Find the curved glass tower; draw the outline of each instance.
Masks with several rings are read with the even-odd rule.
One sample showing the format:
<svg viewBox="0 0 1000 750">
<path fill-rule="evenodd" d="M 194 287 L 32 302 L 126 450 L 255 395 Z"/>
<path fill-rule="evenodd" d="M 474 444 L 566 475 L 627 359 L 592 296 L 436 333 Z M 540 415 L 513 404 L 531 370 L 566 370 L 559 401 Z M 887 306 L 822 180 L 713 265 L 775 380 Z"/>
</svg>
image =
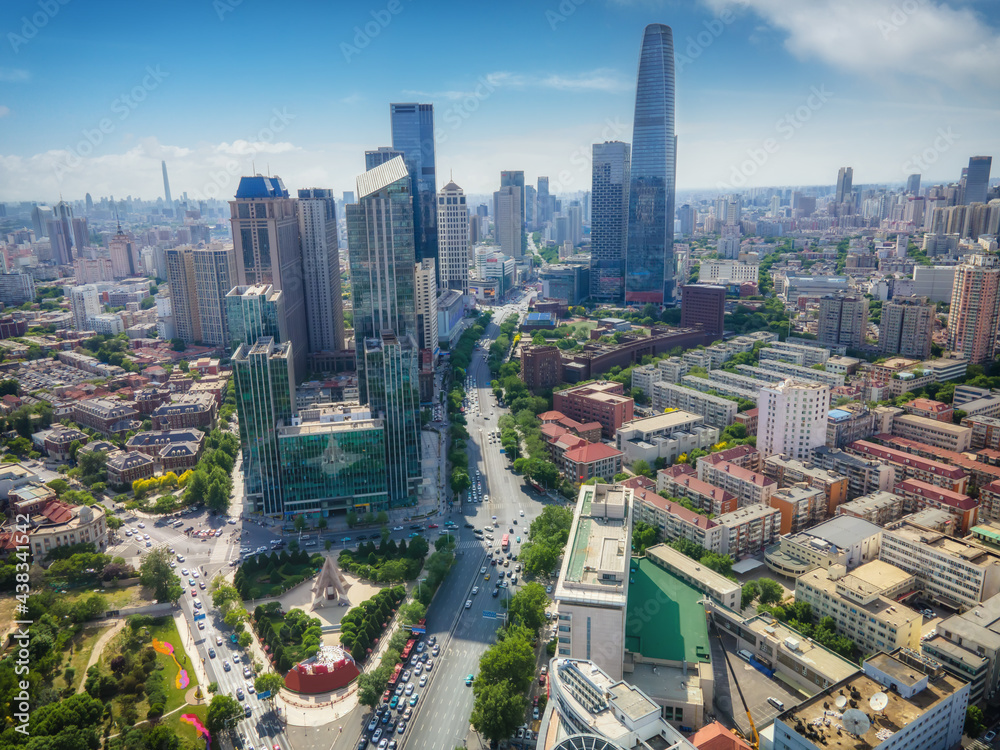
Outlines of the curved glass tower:
<svg viewBox="0 0 1000 750">
<path fill-rule="evenodd" d="M 673 303 L 675 290 L 673 244 L 676 144 L 674 129 L 674 56 L 671 27 L 661 24 L 650 24 L 645 29 L 639 62 L 632 143 L 625 290 L 626 303 Z"/>
</svg>

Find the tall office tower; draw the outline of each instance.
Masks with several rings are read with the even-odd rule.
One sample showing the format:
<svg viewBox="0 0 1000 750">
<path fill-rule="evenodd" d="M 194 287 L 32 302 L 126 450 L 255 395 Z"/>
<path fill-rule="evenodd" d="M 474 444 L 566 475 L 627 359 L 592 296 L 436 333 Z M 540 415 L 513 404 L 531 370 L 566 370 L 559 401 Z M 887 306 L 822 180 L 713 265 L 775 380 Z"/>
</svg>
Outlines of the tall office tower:
<svg viewBox="0 0 1000 750">
<path fill-rule="evenodd" d="M 849 198 L 852 191 L 853 171 L 853 167 L 841 167 L 838 172 L 836 187 L 835 202 L 839 204 L 851 199 Z"/>
<path fill-rule="evenodd" d="M 162 176 L 163 178 L 164 196 L 165 204 L 168 209 L 173 207 L 171 194 L 169 184 L 167 169 L 165 161 L 161 161 Z"/>
<path fill-rule="evenodd" d="M 436 359 L 434 353 L 438 346 L 437 297 L 436 272 L 435 265 L 431 259 L 424 259 L 415 265 L 415 295 L 417 326 L 416 340 L 421 352 L 422 370 L 429 369 L 422 364 L 429 359 L 431 363 Z M 433 386 L 431 386 L 431 397 L 433 397 Z"/>
<path fill-rule="evenodd" d="M 502 187 L 494 193 L 494 215 L 495 237 L 503 253 L 514 258 L 522 258 L 522 233 L 523 223 L 520 212 L 522 200 L 520 188 L 511 185 Z"/>
<path fill-rule="evenodd" d="M 920 191 L 921 175 L 917 173 L 908 176 L 906 186 L 906 193 L 914 196 L 918 195 Z"/>
<path fill-rule="evenodd" d="M 421 477 L 416 302 L 414 215 L 414 203 L 411 197 L 412 183 L 403 159 L 398 157 L 358 176 L 357 182 L 359 202 L 346 208 L 346 213 L 360 402 L 370 404 L 373 414 L 384 414 L 390 498 L 393 504 L 405 503 L 412 497 Z"/>
<path fill-rule="evenodd" d="M 780 196 L 775 195 L 771 197 L 769 213 L 771 217 L 778 217 L 780 214 L 780 209 L 781 201 Z"/>
<path fill-rule="evenodd" d="M 202 334 L 195 269 L 194 250 L 190 245 L 168 249 L 164 252 L 173 311 L 177 333 L 177 337 L 188 343 L 202 342 Z"/>
<path fill-rule="evenodd" d="M 226 348 L 231 343 L 226 302 L 226 296 L 236 285 L 236 271 L 235 256 L 231 246 L 215 243 L 209 247 L 197 247 L 192 250 L 193 266 L 198 313 L 201 329 L 201 340 L 205 345 Z"/>
<path fill-rule="evenodd" d="M 967 205 L 973 203 L 986 203 L 992 160 L 992 156 L 974 156 L 969 158 L 969 162 L 966 172 L 966 179 L 963 202 Z"/>
<path fill-rule="evenodd" d="M 537 207 L 536 218 L 536 228 L 541 228 L 546 224 L 552 220 L 552 197 L 549 193 L 549 179 L 546 175 L 537 177 L 536 200 Z"/>
<path fill-rule="evenodd" d="M 916 228 L 923 227 L 924 221 L 926 202 L 922 196 L 910 196 L 907 200 L 904 208 L 903 219 L 905 222 L 912 223 Z"/>
<path fill-rule="evenodd" d="M 526 249 L 527 244 L 525 218 L 526 214 L 525 203 L 526 202 L 524 172 L 519 170 L 510 170 L 508 171 L 501 171 L 501 189 L 508 187 L 517 187 L 520 198 L 520 204 L 519 211 L 521 227 L 520 227 L 521 251 L 518 256 L 523 255 Z"/>
<path fill-rule="evenodd" d="M 741 246 L 741 237 L 739 225 L 729 224 L 724 224 L 721 228 L 721 235 L 717 245 L 717 254 L 719 258 L 732 259 L 738 259 Z"/>
<path fill-rule="evenodd" d="M 390 105 L 392 140 L 392 148 L 402 153 L 411 181 L 411 191 L 414 208 L 413 213 L 414 237 L 416 260 L 431 258 L 438 264 L 438 245 L 436 219 L 437 215 L 433 104 L 395 103 Z"/>
<path fill-rule="evenodd" d="M 471 214 L 468 218 L 469 225 L 468 248 L 467 259 L 470 264 L 473 260 L 473 248 L 482 238 L 482 232 L 481 217 L 477 214 Z M 443 242 L 439 238 L 439 245 Z"/>
<path fill-rule="evenodd" d="M 675 89 L 672 29 L 664 24 L 650 24 L 644 32 L 638 70 L 631 159 L 625 294 L 626 302 L 662 304 L 675 302 L 675 276 L 673 246 L 673 225 L 675 190 L 676 138 L 674 132 L 674 99 Z"/>
<path fill-rule="evenodd" d="M 242 286 L 268 284 L 283 292 L 286 336 L 293 344 L 292 353 L 295 358 L 295 373 L 300 377 L 305 375 L 309 340 L 306 313 L 305 286 L 296 202 L 289 194 L 280 178 L 256 175 L 251 177 L 242 177 L 234 200 L 230 201 L 232 233 L 236 258 L 238 284 Z"/>
<path fill-rule="evenodd" d="M 896 354 L 906 357 L 925 359 L 930 356 L 935 313 L 934 306 L 927 304 L 927 297 L 896 297 L 883 303 L 879 327 L 878 350 L 884 354 Z"/>
<path fill-rule="evenodd" d="M 250 344 L 262 337 L 272 338 L 277 343 L 282 343 L 288 339 L 283 328 L 285 322 L 283 293 L 268 285 L 256 286 L 234 286 L 226 295 L 225 300 L 228 331 L 227 345 L 234 350 L 241 344 Z"/>
<path fill-rule="evenodd" d="M 742 214 L 742 196 L 736 194 L 732 194 L 723 199 L 723 210 L 722 217 L 725 224 L 739 226 Z"/>
<path fill-rule="evenodd" d="M 678 216 L 680 223 L 680 231 L 681 235 L 687 237 L 693 234 L 697 224 L 697 210 L 692 206 L 688 204 L 683 204 L 678 211 Z"/>
<path fill-rule="evenodd" d="M 681 327 L 701 327 L 707 335 L 714 337 L 721 337 L 724 329 L 724 313 L 726 289 L 723 285 L 700 284 L 681 284 Z"/>
<path fill-rule="evenodd" d="M 948 324 L 948 349 L 965 354 L 971 364 L 981 364 L 993 362 L 998 353 L 996 343 L 1000 318 L 1000 257 L 994 255 L 976 254 L 967 257 L 955 270 Z"/>
<path fill-rule="evenodd" d="M 334 352 L 344 349 L 344 323 L 340 271 L 340 259 L 335 200 L 331 189 L 310 188 L 298 190 L 298 215 L 305 283 L 305 290 L 310 353 Z"/>
<path fill-rule="evenodd" d="M 90 320 L 101 312 L 102 307 L 100 303 L 97 287 L 93 285 L 82 285 L 71 288 L 69 298 L 74 328 L 79 331 L 91 330 Z"/>
<path fill-rule="evenodd" d="M 615 141 L 593 145 L 592 188 L 593 203 L 591 229 L 590 291 L 593 298 L 598 301 L 619 304 L 624 301 L 624 267 L 628 227 L 628 200 L 631 148 L 629 143 Z"/>
<path fill-rule="evenodd" d="M 366 170 L 370 170 L 398 156 L 406 157 L 404 153 L 391 147 L 382 146 L 375 150 L 369 150 L 365 152 L 365 160 Z"/>
<path fill-rule="evenodd" d="M 109 239 L 108 244 L 113 278 L 118 279 L 128 278 L 142 275 L 138 254 L 138 250 L 131 235 L 124 233 L 119 222 L 115 235 Z"/>
<path fill-rule="evenodd" d="M 44 205 L 33 206 L 32 213 L 32 223 L 35 234 L 36 241 L 48 236 L 48 222 L 52 220 L 53 214 L 52 208 Z"/>
<path fill-rule="evenodd" d="M 574 247 L 578 246 L 582 243 L 583 221 L 583 208 L 578 201 L 573 201 L 567 209 L 568 231 L 568 240 Z"/>
<path fill-rule="evenodd" d="M 817 339 L 821 344 L 842 345 L 853 348 L 859 348 L 865 344 L 869 315 L 867 298 L 860 296 L 828 295 L 820 299 Z"/>
<path fill-rule="evenodd" d="M 469 214 L 465 195 L 461 187 L 451 181 L 438 192 L 437 205 L 437 220 L 440 267 L 438 275 L 442 291 L 446 289 L 460 291 L 463 295 L 468 293 L 468 272 L 470 261 L 470 231 Z M 476 232 L 479 232 L 477 215 L 476 220 Z"/>
<path fill-rule="evenodd" d="M 240 343 L 231 359 L 242 449 L 245 499 L 253 505 L 253 510 L 268 515 L 282 515 L 282 476 L 276 430 L 279 423 L 289 421 L 295 410 L 295 379 L 293 345 L 290 341 L 279 344 L 269 337 L 260 337 L 252 343 Z"/>
<path fill-rule="evenodd" d="M 76 256 L 80 258 L 83 248 L 89 245 L 89 230 L 87 217 L 76 217 L 72 219 L 73 243 L 76 249 Z"/>
<path fill-rule="evenodd" d="M 92 197 L 88 191 L 85 196 L 85 212 L 88 214 L 92 213 L 94 209 L 94 205 Z"/>
<path fill-rule="evenodd" d="M 810 461 L 815 449 L 825 445 L 830 399 L 830 387 L 824 384 L 793 379 L 787 379 L 779 383 L 761 389 L 758 395 L 758 418 L 757 449 L 766 457 L 778 454 L 791 458 Z"/>
<path fill-rule="evenodd" d="M 533 228 L 537 223 L 537 192 L 534 186 L 527 184 L 524 189 L 525 193 L 524 201 L 525 205 L 525 223 L 526 229 Z"/>
<path fill-rule="evenodd" d="M 476 214 L 481 218 L 484 229 L 488 225 L 489 215 L 489 208 L 487 204 L 483 203 L 478 205 L 476 209 Z"/>
<path fill-rule="evenodd" d="M 59 201 L 52 210 L 52 218 L 47 221 L 47 231 L 50 241 L 52 260 L 58 265 L 67 265 L 72 264 L 74 258 L 72 226 L 73 214 L 71 206 L 63 201 Z"/>
<path fill-rule="evenodd" d="M 345 191 L 343 194 L 343 202 L 344 206 L 350 205 L 355 203 L 355 195 L 354 191 Z"/>
</svg>

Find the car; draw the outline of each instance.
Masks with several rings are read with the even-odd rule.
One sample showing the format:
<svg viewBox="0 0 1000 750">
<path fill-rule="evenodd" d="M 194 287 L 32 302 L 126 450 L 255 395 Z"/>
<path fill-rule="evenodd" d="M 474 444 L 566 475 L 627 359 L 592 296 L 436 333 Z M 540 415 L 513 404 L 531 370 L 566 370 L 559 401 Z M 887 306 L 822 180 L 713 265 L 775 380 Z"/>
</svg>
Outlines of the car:
<svg viewBox="0 0 1000 750">
<path fill-rule="evenodd" d="M 378 720 L 377 716 L 372 718 L 367 727 L 367 731 L 374 732 L 377 727 Z"/>
<path fill-rule="evenodd" d="M 400 525 L 401 526 L 395 526 L 391 529 L 394 531 L 402 531 L 404 527 Z"/>
<path fill-rule="evenodd" d="M 215 658 L 216 656 L 216 652 L 214 648 L 209 648 L 209 657 L 211 658 Z"/>
<path fill-rule="evenodd" d="M 240 663 L 240 655 L 238 654 L 234 654 L 233 657 L 233 661 L 236 663 Z"/>
<path fill-rule="evenodd" d="M 432 524 L 428 524 L 427 528 L 430 529 L 434 529 L 439 528 L 439 525 L 435 523 L 430 523 Z"/>
<path fill-rule="evenodd" d="M 408 684 L 407 684 L 404 692 L 406 696 L 409 696 L 413 694 L 414 690 L 414 686 L 412 683 Z"/>
<path fill-rule="evenodd" d="M 381 728 L 376 728 L 373 733 L 372 740 L 374 742 L 378 742 L 382 735 L 382 731 Z"/>
<path fill-rule="evenodd" d="M 487 571 L 485 566 L 481 568 L 480 573 L 481 574 L 485 574 Z"/>
<path fill-rule="evenodd" d="M 496 599 L 499 595 L 499 591 L 500 592 L 499 588 L 495 588 L 492 593 L 492 597 Z"/>
<path fill-rule="evenodd" d="M 412 707 L 416 706 L 419 698 L 419 694 L 415 693 L 409 698 L 408 704 Z"/>
<path fill-rule="evenodd" d="M 419 524 L 414 523 L 416 524 L 411 524 L 409 528 L 412 530 L 419 530 L 423 527 Z"/>
<path fill-rule="evenodd" d="M 193 597 L 197 597 L 197 590 L 193 588 L 191 590 L 191 594 Z"/>
<path fill-rule="evenodd" d="M 398 683 L 394 691 L 394 695 L 399 696 L 401 696 L 405 687 L 406 686 L 402 683 Z"/>
<path fill-rule="evenodd" d="M 984 742 L 989 743 L 995 739 L 997 734 L 996 730 L 991 730 L 985 734 L 982 738 Z"/>
<path fill-rule="evenodd" d="M 425 674 L 426 675 L 421 675 L 420 679 L 419 684 L 420 687 L 424 687 L 426 685 L 427 681 L 427 675 Z"/>
<path fill-rule="evenodd" d="M 401 674 L 401 679 L 404 683 L 408 682 L 411 676 L 411 672 L 410 670 L 406 670 Z"/>
<path fill-rule="evenodd" d="M 126 529 L 125 534 L 126 537 L 130 537 L 134 534 L 133 533 L 130 529 Z"/>
<path fill-rule="evenodd" d="M 533 708 L 532 715 L 533 720 L 537 720 L 540 718 L 540 714 L 537 706 Z"/>
<path fill-rule="evenodd" d="M 171 568 L 175 568 L 176 567 L 176 563 L 172 561 L 171 560 L 170 566 Z"/>
<path fill-rule="evenodd" d="M 198 628 L 199 630 L 203 630 L 205 629 L 205 625 L 204 621 L 200 620 L 198 622 Z"/>
<path fill-rule="evenodd" d="M 552 592 L 552 587 L 551 585 L 547 585 L 546 588 L 546 592 L 547 594 L 551 594 Z"/>
<path fill-rule="evenodd" d="M 420 675 L 423 669 L 423 664 L 418 662 L 414 667 L 413 671 L 413 675 L 416 676 Z"/>
<path fill-rule="evenodd" d="M 378 750 L 387 750 L 388 744 L 388 739 L 385 737 L 383 737 L 380 742 L 378 746 Z"/>
<path fill-rule="evenodd" d="M 520 510 L 520 517 L 524 517 L 524 511 L 522 510 Z"/>
<path fill-rule="evenodd" d="M 249 667 L 245 666 L 243 671 L 244 677 L 249 679 L 252 675 L 252 673 Z"/>
<path fill-rule="evenodd" d="M 145 542 L 145 546 L 148 548 L 152 547 L 152 542 L 148 540 Z"/>
<path fill-rule="evenodd" d="M 230 662 L 226 659 L 223 663 L 223 667 L 226 672 L 230 671 L 232 667 L 231 666 Z"/>
<path fill-rule="evenodd" d="M 239 701 L 243 701 L 245 697 L 245 696 L 244 692 L 242 688 L 237 688 L 236 693 L 237 698 Z"/>
<path fill-rule="evenodd" d="M 252 683 L 248 682 L 247 688 L 247 692 L 251 694 L 255 694 L 255 687 Z"/>
<path fill-rule="evenodd" d="M 195 580 L 193 578 L 189 578 L 188 581 L 189 586 L 190 586 L 194 587 L 196 584 Z"/>
<path fill-rule="evenodd" d="M 466 686 L 472 686 L 474 678 L 473 674 L 467 674 L 465 682 Z"/>
<path fill-rule="evenodd" d="M 518 535 L 515 539 L 516 543 L 520 544 L 521 542 L 521 537 L 519 536 Z"/>
<path fill-rule="evenodd" d="M 424 664 L 425 671 L 429 672 L 432 668 L 434 663 L 432 659 L 428 659 L 429 660 Z"/>
<path fill-rule="evenodd" d="M 149 540 L 150 538 L 148 534 L 143 534 L 143 538 L 146 540 Z"/>
<path fill-rule="evenodd" d="M 244 714 L 245 718 L 247 718 L 251 717 L 252 713 L 251 707 L 247 704 L 244 709 Z"/>
<path fill-rule="evenodd" d="M 199 600 L 195 600 L 194 604 L 195 608 L 200 609 L 202 608 L 202 602 Z"/>
<path fill-rule="evenodd" d="M 223 638 L 222 640 L 221 636 L 217 636 L 216 639 L 216 645 L 221 646 L 223 642 Z"/>
<path fill-rule="evenodd" d="M 199 578 L 200 573 L 196 570 L 192 572 L 192 576 L 196 579 Z"/>
<path fill-rule="evenodd" d="M 395 709 L 399 702 L 399 696 L 393 695 L 388 704 L 390 709 Z"/>
<path fill-rule="evenodd" d="M 434 645 L 432 652 L 434 656 L 438 656 L 439 654 L 440 649 L 438 645 Z"/>
<path fill-rule="evenodd" d="M 492 566 L 496 566 L 497 564 L 497 560 L 494 558 L 490 560 L 491 567 Z"/>
<path fill-rule="evenodd" d="M 471 608 L 472 604 L 472 600 L 470 599 L 471 600 L 467 600 L 465 604 L 465 609 L 467 609 Z"/>
<path fill-rule="evenodd" d="M 406 724 L 405 722 L 400 722 L 398 725 L 397 729 L 397 733 L 401 735 L 404 734 L 405 730 Z"/>
<path fill-rule="evenodd" d="M 357 746 L 357 750 L 365 750 L 368 745 L 368 738 L 362 735 Z M 268 750 L 267 746 L 263 746 L 261 750 Z"/>
<path fill-rule="evenodd" d="M 145 528 L 145 524 L 142 522 L 140 522 L 137 524 L 140 529 L 144 529 Z"/>
<path fill-rule="evenodd" d="M 477 595 L 479 591 L 479 590 L 478 586 L 472 588 L 472 595 Z"/>
</svg>

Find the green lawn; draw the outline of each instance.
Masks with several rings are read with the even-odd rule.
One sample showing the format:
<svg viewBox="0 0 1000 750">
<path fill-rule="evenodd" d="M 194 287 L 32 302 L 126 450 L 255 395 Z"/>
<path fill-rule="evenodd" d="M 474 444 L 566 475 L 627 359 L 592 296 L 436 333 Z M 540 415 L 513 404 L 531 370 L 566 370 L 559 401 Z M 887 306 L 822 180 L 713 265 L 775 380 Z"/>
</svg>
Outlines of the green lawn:
<svg viewBox="0 0 1000 750">
<path fill-rule="evenodd" d="M 87 627 L 71 640 L 70 644 L 74 652 L 65 666 L 75 668 L 74 688 L 78 689 L 83 683 L 86 677 L 86 667 L 98 639 L 112 627 L 111 625 L 103 625 L 95 627 Z"/>
<path fill-rule="evenodd" d="M 303 564 L 297 564 L 290 562 L 281 563 L 274 577 L 268 575 L 266 570 L 258 570 L 248 573 L 249 566 L 242 567 L 247 583 L 246 591 L 255 590 L 250 598 L 260 598 L 281 595 L 289 586 L 288 581 L 311 578 L 323 566 L 323 557 L 317 554 L 310 557 L 310 562 Z"/>
<path fill-rule="evenodd" d="M 650 658 L 675 661 L 710 662 L 710 646 L 704 607 L 698 603 L 702 594 L 679 579 L 646 559 L 632 558 L 628 597 L 625 648 Z"/>
<path fill-rule="evenodd" d="M 182 747 L 203 747 L 203 739 L 194 726 L 181 720 L 182 714 L 193 714 L 199 717 L 200 721 L 204 725 L 207 718 L 208 703 L 197 706 L 188 706 L 182 710 L 165 717 L 161 723 L 174 730 L 180 739 Z M 213 747 L 221 747 L 217 738 L 213 737 Z"/>
</svg>

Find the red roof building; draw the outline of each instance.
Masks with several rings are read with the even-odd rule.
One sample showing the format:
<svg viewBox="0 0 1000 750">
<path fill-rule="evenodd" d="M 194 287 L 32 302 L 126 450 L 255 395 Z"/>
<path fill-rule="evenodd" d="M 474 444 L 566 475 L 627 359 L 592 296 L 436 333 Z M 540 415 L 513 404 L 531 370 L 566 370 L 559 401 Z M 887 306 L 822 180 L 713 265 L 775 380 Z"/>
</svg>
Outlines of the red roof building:
<svg viewBox="0 0 1000 750">
<path fill-rule="evenodd" d="M 685 538 L 695 542 L 707 550 L 717 552 L 721 551 L 725 529 L 705 515 L 700 514 L 661 496 L 651 489 L 633 486 L 634 492 L 633 510 L 636 520 L 640 520 L 658 529 L 666 542 L 679 538 Z M 630 479 L 623 484 L 629 484 L 635 480 Z"/>
<path fill-rule="evenodd" d="M 622 470 L 622 458 L 624 454 L 618 450 L 602 443 L 590 443 L 583 446 L 566 451 L 562 457 L 562 469 L 566 477 L 571 481 L 578 484 L 596 477 L 610 480 Z"/>
<path fill-rule="evenodd" d="M 913 415 L 937 420 L 943 422 L 951 423 L 954 409 L 951 405 L 935 400 L 924 398 L 917 398 L 903 405 L 904 410 L 908 413 Z"/>
<path fill-rule="evenodd" d="M 908 512 L 915 512 L 928 508 L 942 509 L 954 515 L 960 524 L 962 533 L 967 534 L 970 528 L 977 523 L 979 503 L 967 495 L 950 491 L 915 479 L 907 479 L 896 484 L 893 491 L 903 498 L 904 510 Z"/>
<path fill-rule="evenodd" d="M 896 471 L 896 478 L 900 481 L 907 478 L 912 478 L 959 493 L 964 493 L 968 488 L 969 476 L 958 467 L 918 456 L 903 451 L 862 440 L 858 440 L 847 446 L 847 451 L 864 457 L 877 459 L 892 466 Z"/>
<path fill-rule="evenodd" d="M 700 750 L 751 750 L 751 746 L 727 729 L 716 720 L 700 729 L 688 740 Z"/>
<path fill-rule="evenodd" d="M 701 510 L 717 515 L 734 511 L 739 507 L 739 498 L 730 492 L 701 480 L 697 478 L 693 471 L 677 471 L 678 466 L 689 466 L 682 464 L 662 470 L 657 473 L 657 490 L 666 492 L 673 497 L 688 499 Z"/>
</svg>

